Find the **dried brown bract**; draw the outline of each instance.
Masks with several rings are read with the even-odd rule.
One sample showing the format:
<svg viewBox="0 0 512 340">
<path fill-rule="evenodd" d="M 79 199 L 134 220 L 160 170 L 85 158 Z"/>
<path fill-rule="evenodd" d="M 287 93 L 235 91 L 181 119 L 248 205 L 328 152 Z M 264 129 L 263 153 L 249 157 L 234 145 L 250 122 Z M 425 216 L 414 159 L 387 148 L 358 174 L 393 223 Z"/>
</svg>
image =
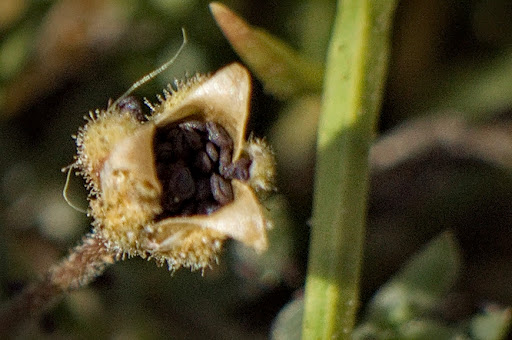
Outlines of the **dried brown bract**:
<svg viewBox="0 0 512 340">
<path fill-rule="evenodd" d="M 75 164 L 85 178 L 90 192 L 89 214 L 94 218 L 94 232 L 108 241 L 107 246 L 128 256 L 138 256 L 155 259 L 159 264 L 167 263 L 171 271 L 183 266 L 195 269 L 204 268 L 215 262 L 223 241 L 229 236 L 260 252 L 267 248 L 266 232 L 270 224 L 265 217 L 256 193 L 274 190 L 274 156 L 264 141 L 254 138 L 246 139 L 246 123 L 249 115 L 250 77 L 247 69 L 235 63 L 220 70 L 211 77 L 198 75 L 186 82 L 177 84 L 178 90 L 165 90 L 158 103 L 150 106 L 153 112 L 151 116 L 144 117 L 136 101 L 128 96 L 106 110 L 93 113 L 85 126 L 80 129 L 77 137 L 78 153 Z"/>
</svg>

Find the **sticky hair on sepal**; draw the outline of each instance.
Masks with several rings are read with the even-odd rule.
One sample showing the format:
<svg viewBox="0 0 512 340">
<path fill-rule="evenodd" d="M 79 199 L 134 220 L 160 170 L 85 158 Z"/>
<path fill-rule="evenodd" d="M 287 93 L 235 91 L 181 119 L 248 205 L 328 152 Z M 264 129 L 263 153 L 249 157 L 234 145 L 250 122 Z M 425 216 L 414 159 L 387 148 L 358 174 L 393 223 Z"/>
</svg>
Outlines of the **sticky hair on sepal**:
<svg viewBox="0 0 512 340">
<path fill-rule="evenodd" d="M 172 58 L 162 65 L 148 74 L 144 76 L 133 84 L 130 88 L 115 101 L 110 105 L 109 105 L 107 110 L 115 109 L 118 103 L 123 99 L 128 96 L 139 87 L 153 79 L 168 68 L 168 67 L 172 65 L 177 58 L 181 53 L 187 43 L 187 39 L 186 32 L 184 28 L 182 28 L 182 33 L 183 39 L 182 43 L 180 47 L 176 53 Z"/>
<path fill-rule="evenodd" d="M 262 192 L 269 193 L 276 190 L 275 183 L 276 174 L 275 171 L 275 158 L 274 153 L 264 139 L 261 139 L 251 136 L 245 148 L 245 153 L 246 151 L 252 161 L 253 161 L 249 170 L 250 172 L 250 177 L 249 184 L 257 193 Z"/>
<path fill-rule="evenodd" d="M 72 208 L 77 211 L 84 214 L 87 214 L 87 210 L 82 209 L 72 203 L 68 196 L 69 183 L 70 181 L 71 173 L 74 167 L 74 163 L 62 169 L 63 172 L 67 171 L 66 179 L 64 187 L 62 193 L 62 195 L 67 204 Z"/>
</svg>

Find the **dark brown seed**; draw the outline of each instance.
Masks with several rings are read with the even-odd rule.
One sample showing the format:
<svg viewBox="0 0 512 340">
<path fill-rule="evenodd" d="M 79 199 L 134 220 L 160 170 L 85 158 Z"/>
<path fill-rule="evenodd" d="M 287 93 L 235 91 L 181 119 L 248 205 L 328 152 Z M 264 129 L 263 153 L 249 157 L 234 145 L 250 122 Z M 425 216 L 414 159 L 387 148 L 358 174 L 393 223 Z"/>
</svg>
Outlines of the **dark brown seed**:
<svg viewBox="0 0 512 340">
<path fill-rule="evenodd" d="M 225 205 L 233 200 L 233 193 L 232 188 L 230 183 L 219 175 L 214 173 L 211 177 L 210 180 L 211 189 L 214 199 L 222 205 Z"/>
<path fill-rule="evenodd" d="M 206 130 L 206 126 L 205 123 L 200 121 L 194 120 L 195 121 L 190 121 L 184 122 L 179 124 L 179 127 L 188 131 L 197 130 L 203 132 L 207 131 Z"/>
<path fill-rule="evenodd" d="M 224 177 L 228 179 L 236 179 L 244 181 L 248 180 L 250 175 L 249 168 L 250 170 L 251 160 L 248 158 L 243 157 L 235 162 L 230 164 L 226 169 Z"/>
<path fill-rule="evenodd" d="M 207 142 L 206 145 L 206 152 L 211 160 L 214 162 L 217 162 L 219 158 L 219 155 L 216 146 L 211 142 Z"/>
<path fill-rule="evenodd" d="M 166 182 L 165 180 L 169 178 L 171 174 L 170 172 L 169 165 L 170 164 L 166 163 L 160 162 L 157 166 L 157 175 L 158 177 L 161 181 L 164 180 L 162 183 Z"/>
<path fill-rule="evenodd" d="M 185 157 L 189 154 L 189 149 L 188 144 L 185 140 L 184 133 L 182 130 L 178 129 L 173 129 L 171 130 L 170 130 L 167 136 L 167 140 L 172 144 L 174 152 L 175 158 L 176 159 L 181 159 Z"/>
<path fill-rule="evenodd" d="M 179 202 L 192 197 L 195 191 L 195 185 L 194 180 L 190 171 L 187 167 L 180 165 L 175 165 L 171 176 L 169 180 L 169 191 L 174 201 Z"/>
<path fill-rule="evenodd" d="M 160 162 L 164 162 L 168 161 L 172 159 L 173 149 L 173 147 L 171 143 L 160 143 L 157 150 L 156 151 L 156 156 L 158 161 Z"/>
<path fill-rule="evenodd" d="M 184 136 L 189 146 L 192 150 L 200 150 L 203 146 L 200 135 L 196 132 L 192 130 L 190 131 L 184 130 Z"/>
<path fill-rule="evenodd" d="M 140 103 L 135 97 L 131 96 L 127 96 L 119 101 L 117 105 L 117 108 L 121 111 L 129 112 L 132 115 L 138 120 L 141 121 L 146 121 L 146 117 L 144 115 L 142 111 L 142 107 Z"/>
<path fill-rule="evenodd" d="M 157 171 L 158 176 L 163 186 L 163 193 L 161 203 L 164 211 L 156 218 L 160 219 L 175 216 L 187 216 L 193 214 L 210 214 L 234 199 L 233 189 L 230 180 L 235 179 L 246 180 L 249 175 L 250 160 L 246 157 L 232 164 L 233 141 L 224 128 L 217 123 L 196 121 L 190 121 L 158 129 L 154 139 Z"/>
<path fill-rule="evenodd" d="M 205 151 L 201 151 L 197 154 L 194 165 L 201 173 L 206 174 L 210 173 L 212 169 L 213 165 L 211 160 L 208 156 Z"/>
<path fill-rule="evenodd" d="M 219 162 L 219 173 L 224 176 L 228 167 L 230 166 L 232 159 L 231 150 L 227 148 L 223 148 L 220 153 Z"/>
<path fill-rule="evenodd" d="M 206 128 L 208 132 L 208 139 L 220 148 L 228 148 L 233 149 L 233 142 L 231 138 L 227 132 L 223 127 L 216 123 L 211 121 L 206 123 Z"/>
<path fill-rule="evenodd" d="M 212 196 L 210 180 L 209 178 L 200 178 L 196 181 L 195 186 L 196 184 L 196 189 L 195 198 L 199 201 L 204 201 L 211 197 Z"/>
</svg>

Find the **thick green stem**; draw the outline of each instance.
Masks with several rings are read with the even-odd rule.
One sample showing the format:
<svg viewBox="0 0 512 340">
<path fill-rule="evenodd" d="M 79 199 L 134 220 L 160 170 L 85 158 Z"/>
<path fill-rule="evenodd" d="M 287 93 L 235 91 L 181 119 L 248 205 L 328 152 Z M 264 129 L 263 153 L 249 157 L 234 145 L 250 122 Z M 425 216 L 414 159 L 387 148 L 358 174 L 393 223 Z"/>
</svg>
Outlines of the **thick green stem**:
<svg viewBox="0 0 512 340">
<path fill-rule="evenodd" d="M 383 92 L 389 53 L 389 43 L 393 14 L 397 2 L 393 0 L 340 0 L 330 42 L 325 76 L 322 113 L 319 122 L 312 233 L 306 287 L 303 333 L 303 339 L 328 339 L 349 338 L 353 327 L 358 304 L 360 270 L 365 230 L 369 176 L 368 163 L 368 153 L 375 134 L 375 128 Z"/>
</svg>

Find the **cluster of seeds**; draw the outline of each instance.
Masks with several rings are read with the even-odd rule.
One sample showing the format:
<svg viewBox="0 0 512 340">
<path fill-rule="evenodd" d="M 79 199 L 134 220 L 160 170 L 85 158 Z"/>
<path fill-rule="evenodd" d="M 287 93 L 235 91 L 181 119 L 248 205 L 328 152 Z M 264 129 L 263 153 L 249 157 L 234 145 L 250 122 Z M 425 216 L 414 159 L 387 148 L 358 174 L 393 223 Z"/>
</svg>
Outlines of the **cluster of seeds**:
<svg viewBox="0 0 512 340">
<path fill-rule="evenodd" d="M 232 178 L 244 181 L 249 180 L 249 169 L 251 162 L 249 158 L 243 157 L 234 162 L 232 161 L 233 141 L 224 128 L 215 122 L 207 122 L 192 120 L 157 129 L 154 144 L 158 177 L 163 187 L 161 203 L 163 211 L 157 218 L 157 220 L 173 216 L 181 216 L 210 214 L 234 199 L 231 183 Z"/>
</svg>

